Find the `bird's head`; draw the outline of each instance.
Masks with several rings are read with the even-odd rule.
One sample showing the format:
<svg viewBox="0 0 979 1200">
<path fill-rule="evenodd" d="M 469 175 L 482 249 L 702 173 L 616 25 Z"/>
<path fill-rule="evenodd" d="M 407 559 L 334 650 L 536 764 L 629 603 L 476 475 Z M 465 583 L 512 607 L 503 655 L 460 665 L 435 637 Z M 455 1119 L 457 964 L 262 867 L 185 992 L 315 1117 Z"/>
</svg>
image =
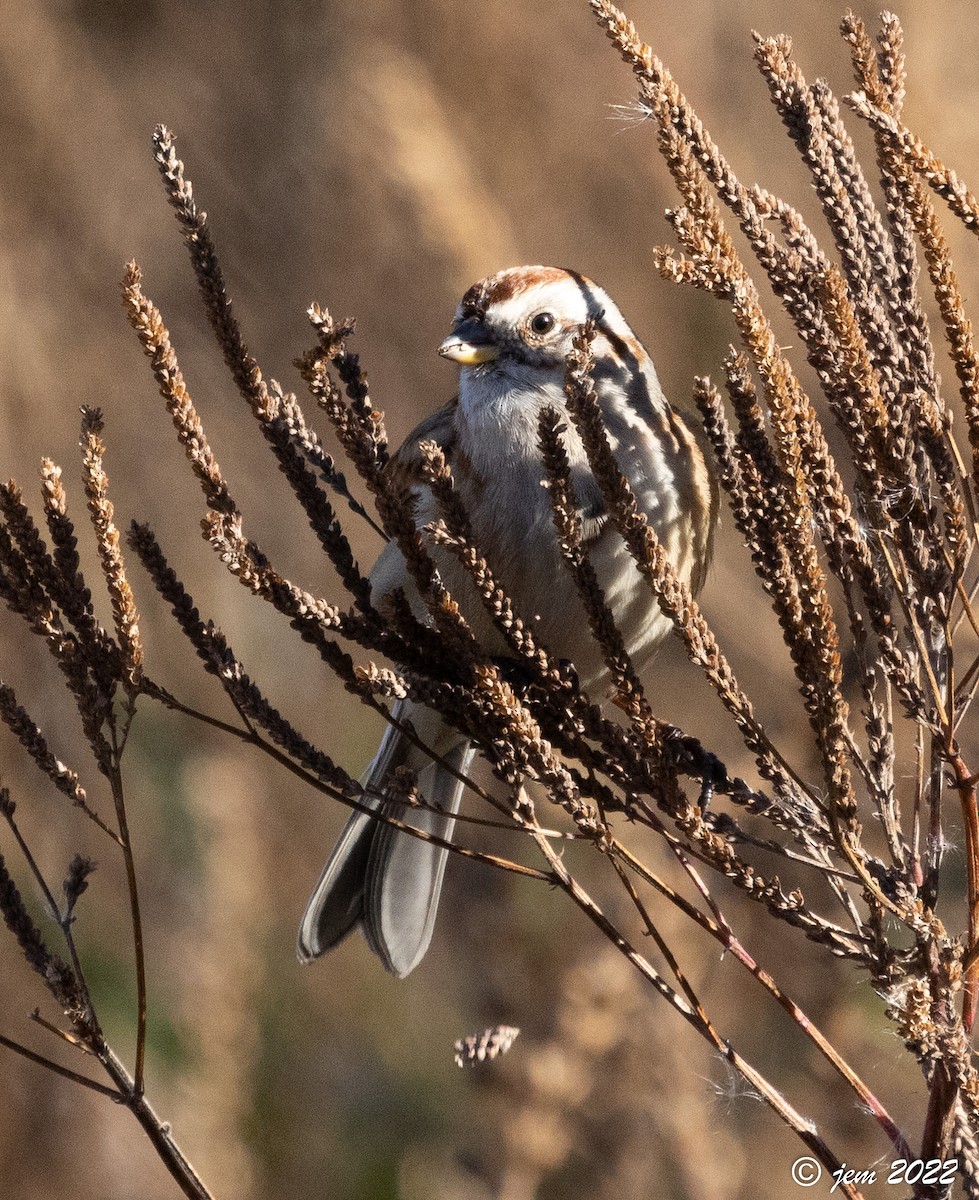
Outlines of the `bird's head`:
<svg viewBox="0 0 979 1200">
<path fill-rule="evenodd" d="M 472 286 L 464 295 L 457 310 L 450 335 L 441 343 L 438 353 L 468 369 L 483 374 L 547 373 L 562 370 L 576 333 L 589 317 L 599 322 L 599 336 L 606 339 L 615 353 L 615 341 L 635 343 L 634 337 L 608 293 L 587 278 L 569 269 L 539 266 L 522 266 L 504 270 Z"/>
</svg>

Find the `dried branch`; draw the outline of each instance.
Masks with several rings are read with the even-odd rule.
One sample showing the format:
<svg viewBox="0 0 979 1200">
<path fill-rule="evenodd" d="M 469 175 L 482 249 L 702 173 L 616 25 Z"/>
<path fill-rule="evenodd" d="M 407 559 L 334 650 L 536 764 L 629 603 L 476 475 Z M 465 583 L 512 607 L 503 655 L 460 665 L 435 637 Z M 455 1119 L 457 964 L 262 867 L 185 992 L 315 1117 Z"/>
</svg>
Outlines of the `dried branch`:
<svg viewBox="0 0 979 1200">
<path fill-rule="evenodd" d="M 0 717 L 38 771 L 121 848 L 137 977 L 132 1073 L 106 1044 L 72 929 L 101 881 L 86 853 L 76 852 L 58 893 L 1 791 L 0 816 L 64 943 L 64 958 L 31 915 L 7 858 L 0 856 L 0 911 L 13 940 L 64 1016 L 35 1022 L 70 1047 L 95 1055 L 111 1087 L 1 1035 L 0 1045 L 133 1111 L 186 1196 L 209 1194 L 144 1096 L 149 995 L 133 842 L 121 764 L 140 696 L 252 747 L 313 791 L 464 858 L 558 889 L 831 1171 L 842 1173 L 842 1157 L 802 1113 L 802 1106 L 738 1053 L 688 960 L 693 943 L 670 937 L 655 912 L 661 901 L 724 947 L 820 1053 L 901 1157 L 912 1158 L 907 1130 L 898 1128 L 866 1074 L 847 1061 L 735 929 L 752 908 L 825 954 L 846 958 L 885 999 L 902 1044 L 921 1066 L 920 1153 L 926 1160 L 958 1155 L 967 1192 L 979 1190 L 979 1076 L 970 1044 L 979 1007 L 979 820 L 966 717 L 979 688 L 979 361 L 962 286 L 931 193 L 945 200 L 952 217 L 979 231 L 979 204 L 904 122 L 905 60 L 897 19 L 884 15 L 877 45 L 853 13 L 842 26 L 860 90 L 846 99 L 875 135 L 879 185 L 870 181 L 845 124 L 844 110 L 824 80 L 806 82 L 787 37 L 755 38 L 755 59 L 827 221 L 819 236 L 798 211 L 760 185 L 742 184 L 669 71 L 609 0 L 589 0 L 598 22 L 633 74 L 678 198 L 668 215 L 677 243 L 655 254 L 660 275 L 717 299 L 734 322 L 718 385 L 699 378 L 694 396 L 719 488 L 776 620 L 808 755 L 793 755 L 772 736 L 623 467 L 621 439 L 609 434 L 601 392 L 600 323 L 580 329 L 558 388 L 536 414 L 540 480 L 547 489 L 558 560 L 584 615 L 618 711 L 612 717 L 539 633 L 535 612 L 521 612 L 507 558 L 485 545 L 469 507 L 464 464 L 426 423 L 406 450 L 393 455 L 359 357 L 349 349 L 355 323 L 312 304 L 308 316 L 316 344 L 295 361 L 318 412 L 325 415 L 370 500 L 370 512 L 327 450 L 295 395 L 267 376 L 244 343 L 205 215 L 198 207 L 170 132 L 160 126 L 153 152 L 175 210 L 207 317 L 229 370 L 329 567 L 339 596 L 325 595 L 277 566 L 248 532 L 179 365 L 164 319 L 132 262 L 122 299 L 201 493 L 203 536 L 244 589 L 276 612 L 354 699 L 393 724 L 403 745 L 420 752 L 467 790 L 467 806 L 450 838 L 411 827 L 412 811 L 446 815 L 424 787 L 424 757 L 392 766 L 389 780 L 359 784 L 330 752 L 299 730 L 202 613 L 147 525 L 131 524 L 127 541 L 209 676 L 216 679 L 235 712 L 227 721 L 186 703 L 146 675 L 138 621 L 105 470 L 102 414 L 86 408 L 82 426 L 83 484 L 113 627 L 104 630 L 83 571 L 60 468 L 44 459 L 39 526 L 13 481 L 0 487 L 0 600 L 49 649 L 73 699 L 96 767 L 115 804 L 115 829 L 99 818 L 77 775 L 7 684 L 0 684 Z M 655 710 L 593 555 L 581 479 L 603 501 L 607 536 L 625 544 L 636 595 L 647 595 L 722 703 L 756 775 L 756 788 Z M 384 595 L 356 559 L 335 496 L 402 556 L 404 585 Z M 405 712 L 436 714 L 442 726 L 478 749 L 498 784 L 484 786 Z M 601 906 L 561 848 L 573 840 L 624 904 Z M 457 1044 L 461 1062 L 504 1053 L 518 1031 L 503 1025 Z M 755 272 L 782 307 L 814 376 L 804 374 L 778 336 Z M 484 826 L 520 835 L 516 845 L 540 857 L 536 866 L 483 850 Z M 965 897 L 951 896 L 942 850 L 960 829 L 965 846 Z M 937 305 L 958 396 L 946 397 L 927 305 Z M 632 839 L 634 826 L 667 850 L 669 870 L 654 870 Z M 955 440 L 955 407 L 964 414 L 968 447 Z M 910 779 L 903 758 L 913 743 L 918 765 Z"/>
</svg>

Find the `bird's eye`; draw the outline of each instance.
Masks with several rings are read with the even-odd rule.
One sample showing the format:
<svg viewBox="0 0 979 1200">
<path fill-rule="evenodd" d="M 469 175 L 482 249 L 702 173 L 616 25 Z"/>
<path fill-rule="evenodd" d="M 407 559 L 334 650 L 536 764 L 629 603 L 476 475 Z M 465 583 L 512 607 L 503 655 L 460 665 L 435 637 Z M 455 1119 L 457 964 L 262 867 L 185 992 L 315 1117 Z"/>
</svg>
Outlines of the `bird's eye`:
<svg viewBox="0 0 979 1200">
<path fill-rule="evenodd" d="M 543 311 L 536 314 L 530 321 L 530 328 L 536 334 L 543 335 L 551 331 L 554 327 L 556 323 L 556 318 L 551 312 Z"/>
</svg>

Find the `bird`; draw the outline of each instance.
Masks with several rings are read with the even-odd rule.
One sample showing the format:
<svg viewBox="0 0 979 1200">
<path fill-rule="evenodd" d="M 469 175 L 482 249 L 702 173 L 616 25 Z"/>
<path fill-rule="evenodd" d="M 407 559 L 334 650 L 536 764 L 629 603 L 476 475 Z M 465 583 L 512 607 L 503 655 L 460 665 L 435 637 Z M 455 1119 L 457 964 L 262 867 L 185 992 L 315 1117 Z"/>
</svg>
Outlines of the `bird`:
<svg viewBox="0 0 979 1200">
<path fill-rule="evenodd" d="M 610 445 L 638 503 L 682 580 L 699 593 L 710 562 L 719 501 L 715 477 L 691 425 L 664 397 L 651 357 L 606 291 L 571 269 L 529 265 L 502 270 L 467 289 L 438 353 L 460 367 L 458 394 L 416 427 L 384 468 L 414 495 L 418 529 L 440 516 L 423 478 L 420 442 L 433 441 L 442 447 L 478 547 L 535 637 L 555 659 L 572 663 L 581 686 L 589 691 L 607 682 L 607 671 L 570 575 L 563 567 L 538 445 L 538 419 L 547 407 L 566 413 L 564 374 L 573 339 L 588 319 L 594 323 L 593 379 Z M 313 890 L 301 922 L 296 950 L 303 964 L 322 956 L 358 926 L 385 969 L 402 978 L 419 965 L 431 940 L 449 850 L 357 811 L 349 819 Z M 429 707 L 400 699 L 362 782 L 364 803 L 449 842 L 475 746 Z M 585 546 L 635 666 L 646 665 L 671 628 L 608 514 L 581 442 L 570 420 L 563 433 Z M 430 548 L 444 582 L 486 653 L 505 656 L 506 647 L 458 560 L 434 544 Z M 397 545 L 389 542 L 369 574 L 374 603 L 400 588 L 421 620 L 427 616 Z M 417 771 L 418 790 L 431 807 L 406 809 L 397 799 L 383 799 L 398 766 Z M 424 753 L 417 742 L 428 746 L 441 762 Z"/>
</svg>

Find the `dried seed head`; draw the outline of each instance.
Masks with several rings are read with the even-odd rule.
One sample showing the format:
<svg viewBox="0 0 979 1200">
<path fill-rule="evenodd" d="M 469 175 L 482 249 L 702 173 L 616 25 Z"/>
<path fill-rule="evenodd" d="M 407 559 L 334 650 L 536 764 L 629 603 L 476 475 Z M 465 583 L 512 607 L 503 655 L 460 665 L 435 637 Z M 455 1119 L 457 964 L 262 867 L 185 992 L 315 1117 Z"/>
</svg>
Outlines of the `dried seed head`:
<svg viewBox="0 0 979 1200">
<path fill-rule="evenodd" d="M 123 654 L 123 683 L 133 695 L 138 689 L 144 654 L 139 633 L 139 615 L 127 577 L 120 547 L 120 534 L 114 522 L 114 508 L 108 497 L 108 481 L 103 464 L 105 446 L 101 436 L 103 425 L 101 410 L 85 406 L 82 411 L 82 429 L 80 443 L 83 455 L 83 480 L 103 574 L 110 597 L 116 631 Z"/>
<path fill-rule="evenodd" d="M 498 1025 L 479 1034 L 469 1035 L 456 1041 L 454 1045 L 456 1064 L 461 1068 L 468 1066 L 474 1067 L 506 1054 L 510 1049 L 520 1032 L 520 1028 L 503 1025 Z"/>
</svg>

